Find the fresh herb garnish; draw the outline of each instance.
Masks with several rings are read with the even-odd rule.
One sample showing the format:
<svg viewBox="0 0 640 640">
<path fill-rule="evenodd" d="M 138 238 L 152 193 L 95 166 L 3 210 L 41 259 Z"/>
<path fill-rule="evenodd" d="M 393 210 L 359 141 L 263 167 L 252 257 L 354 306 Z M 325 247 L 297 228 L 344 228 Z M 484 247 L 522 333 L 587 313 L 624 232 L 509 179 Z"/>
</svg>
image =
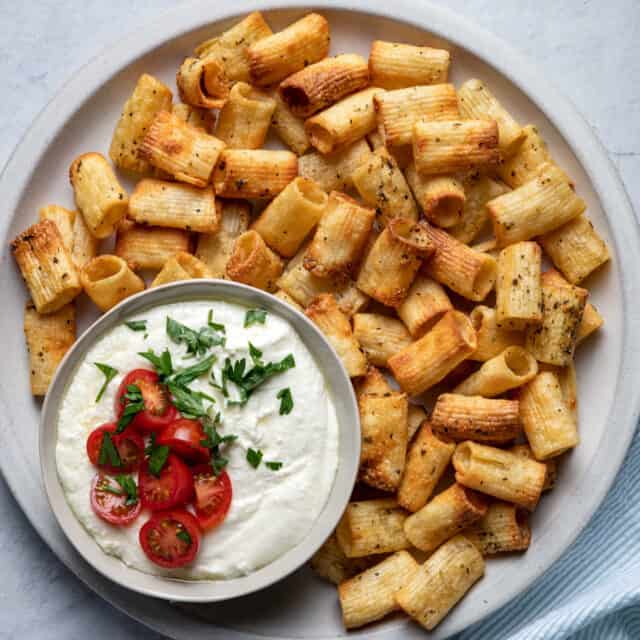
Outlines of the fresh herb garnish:
<svg viewBox="0 0 640 640">
<path fill-rule="evenodd" d="M 185 386 L 197 378 L 209 372 L 210 369 L 217 359 L 215 355 L 210 355 L 210 356 L 191 366 L 176 373 L 171 378 L 171 382 L 172 382 L 180 386 Z"/>
<path fill-rule="evenodd" d="M 267 310 L 256 308 L 258 309 L 248 309 L 245 315 L 244 326 L 246 328 L 254 324 L 264 324 L 267 316 Z"/>
<path fill-rule="evenodd" d="M 163 382 L 174 373 L 172 361 L 170 353 L 166 348 L 158 357 L 151 348 L 146 352 L 139 352 L 138 354 L 149 361 L 154 367 L 159 377 L 159 381 Z"/>
<path fill-rule="evenodd" d="M 246 458 L 249 463 L 253 468 L 257 468 L 259 466 L 263 456 L 263 452 L 259 450 L 255 450 L 250 447 L 247 451 Z"/>
<path fill-rule="evenodd" d="M 292 411 L 294 404 L 290 388 L 284 388 L 278 392 L 277 397 L 280 401 L 279 415 L 288 415 Z"/>
<path fill-rule="evenodd" d="M 261 359 L 263 352 L 257 348 L 249 341 L 249 353 L 253 361 L 255 366 L 263 366 Z"/>
<path fill-rule="evenodd" d="M 114 467 L 121 467 L 121 460 L 117 449 L 113 442 L 110 433 L 104 430 L 99 453 L 98 462 L 101 466 L 107 463 Z"/>
<path fill-rule="evenodd" d="M 118 370 L 106 364 L 95 362 L 94 361 L 94 365 L 102 372 L 105 377 L 105 380 L 98 393 L 95 400 L 96 404 L 100 401 L 110 382 L 118 373 Z"/>
<path fill-rule="evenodd" d="M 213 322 L 213 311 L 211 308 L 208 313 L 207 324 L 211 328 L 221 332 L 226 333 L 226 329 L 225 325 L 218 323 Z"/>
<path fill-rule="evenodd" d="M 166 331 L 173 342 L 177 344 L 182 343 L 186 345 L 188 354 L 192 356 L 199 355 L 204 355 L 209 348 L 220 345 L 224 345 L 226 341 L 225 337 L 220 335 L 214 327 L 210 326 L 203 327 L 198 332 L 176 321 L 167 316 L 166 325 Z"/>
<path fill-rule="evenodd" d="M 172 396 L 171 400 L 174 405 L 185 418 L 195 419 L 207 414 L 203 404 L 203 398 L 205 397 L 202 393 L 192 390 L 187 387 L 181 386 L 170 380 L 167 384 L 167 387 Z M 214 400 L 207 396 L 207 399 Z"/>
<path fill-rule="evenodd" d="M 134 320 L 132 321 L 124 321 L 126 326 L 133 331 L 146 331 L 147 327 L 147 320 Z"/>
<path fill-rule="evenodd" d="M 138 503 L 138 495 L 137 486 L 134 480 L 129 476 L 120 474 L 115 477 L 116 482 L 120 485 L 121 489 L 113 488 L 107 481 L 102 488 L 103 490 L 116 495 L 122 496 L 126 496 L 125 506 L 132 506 Z"/>
<path fill-rule="evenodd" d="M 231 434 L 221 436 L 216 427 L 220 424 L 220 414 L 216 413 L 215 418 L 208 414 L 202 418 L 202 423 L 203 429 L 207 437 L 199 442 L 201 445 L 209 449 L 211 453 L 211 458 L 210 462 L 215 476 L 217 477 L 228 463 L 228 459 L 221 454 L 220 447 L 233 442 L 237 439 L 237 435 Z"/>
<path fill-rule="evenodd" d="M 176 533 L 176 537 L 183 541 L 184 542 L 188 545 L 192 545 L 192 539 L 190 535 L 186 529 L 182 529 Z"/>
<path fill-rule="evenodd" d="M 270 470 L 277 471 L 283 466 L 283 463 L 278 461 L 269 461 L 265 462 L 265 464 Z"/>
<path fill-rule="evenodd" d="M 158 478 L 167 460 L 169 453 L 169 447 L 166 445 L 156 445 L 155 440 L 155 433 L 152 432 L 150 444 L 145 449 L 145 454 L 149 456 L 148 466 L 149 472 Z"/>
<path fill-rule="evenodd" d="M 124 410 L 117 423 L 116 433 L 121 433 L 130 424 L 137 414 L 145 409 L 144 400 L 140 388 L 134 384 L 127 385 L 125 394 L 120 398 L 120 402 L 124 404 L 126 402 Z"/>
</svg>

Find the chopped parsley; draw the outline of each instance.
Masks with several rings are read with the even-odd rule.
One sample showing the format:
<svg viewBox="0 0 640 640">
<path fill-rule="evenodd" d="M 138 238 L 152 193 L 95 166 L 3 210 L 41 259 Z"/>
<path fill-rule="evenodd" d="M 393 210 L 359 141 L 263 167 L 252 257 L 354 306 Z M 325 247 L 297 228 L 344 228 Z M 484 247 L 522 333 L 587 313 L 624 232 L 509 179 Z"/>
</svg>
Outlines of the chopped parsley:
<svg viewBox="0 0 640 640">
<path fill-rule="evenodd" d="M 211 308 L 208 313 L 207 324 L 210 328 L 223 333 L 226 333 L 225 325 L 218 323 L 213 322 L 213 311 Z"/>
<path fill-rule="evenodd" d="M 116 482 L 121 486 L 120 490 L 110 485 L 108 480 L 101 489 L 103 490 L 116 495 L 122 496 L 126 496 L 125 506 L 132 506 L 138 503 L 138 496 L 137 485 L 131 476 L 119 474 L 115 478 Z"/>
<path fill-rule="evenodd" d="M 263 309 L 256 308 L 256 309 L 248 309 L 245 315 L 244 326 L 246 328 L 254 324 L 264 324 L 266 320 L 267 315 L 267 311 Z"/>
<path fill-rule="evenodd" d="M 258 467 L 263 457 L 263 452 L 259 450 L 255 450 L 250 447 L 247 451 L 246 458 L 249 463 L 254 469 Z"/>
<path fill-rule="evenodd" d="M 99 453 L 98 462 L 101 465 L 109 464 L 114 467 L 121 467 L 121 460 L 117 449 L 108 431 L 104 431 Z"/>
<path fill-rule="evenodd" d="M 263 366 L 261 359 L 263 352 L 257 348 L 249 341 L 249 353 L 253 361 L 255 366 Z"/>
<path fill-rule="evenodd" d="M 118 374 L 118 370 L 106 364 L 95 362 L 94 361 L 94 365 L 102 372 L 105 377 L 104 382 L 99 391 L 94 402 L 98 403 L 101 399 L 109 384 L 112 379 Z"/>
<path fill-rule="evenodd" d="M 197 378 L 209 372 L 210 369 L 217 359 L 215 355 L 210 355 L 210 356 L 191 366 L 176 373 L 171 377 L 170 382 L 180 386 L 185 386 Z"/>
<path fill-rule="evenodd" d="M 226 338 L 219 333 L 214 327 L 209 325 L 196 331 L 176 321 L 169 317 L 166 318 L 166 331 L 173 342 L 177 344 L 182 343 L 186 345 L 188 354 L 192 356 L 200 355 L 204 355 L 209 348 L 216 346 L 225 344 Z"/>
<path fill-rule="evenodd" d="M 156 445 L 155 440 L 155 433 L 152 433 L 150 444 L 145 449 L 145 454 L 149 456 L 148 467 L 150 473 L 158 478 L 167 460 L 169 453 L 169 447 L 166 445 Z"/>
<path fill-rule="evenodd" d="M 206 410 L 203 403 L 203 399 L 207 399 L 215 402 L 215 400 L 203 393 L 192 390 L 185 386 L 181 386 L 171 380 L 167 383 L 167 387 L 171 395 L 171 402 L 185 418 L 195 419 L 206 415 Z"/>
<path fill-rule="evenodd" d="M 287 387 L 279 391 L 276 397 L 280 400 L 279 415 L 288 415 L 292 411 L 294 404 L 290 388 Z"/>
<path fill-rule="evenodd" d="M 229 444 L 233 442 L 237 439 L 237 435 L 231 434 L 221 436 L 217 429 L 220 422 L 220 414 L 216 413 L 215 418 L 208 414 L 202 418 L 202 425 L 206 438 L 199 443 L 210 450 L 211 454 L 210 462 L 215 476 L 218 476 L 228 463 L 228 458 L 224 457 L 220 451 L 221 446 Z"/>
<path fill-rule="evenodd" d="M 182 529 L 176 533 L 176 537 L 185 543 L 185 544 L 190 545 L 192 544 L 192 539 L 190 535 L 186 529 Z"/>
<path fill-rule="evenodd" d="M 283 463 L 278 461 L 266 461 L 265 464 L 270 470 L 277 471 L 281 469 L 283 465 Z"/>
<path fill-rule="evenodd" d="M 138 354 L 149 361 L 154 367 L 159 377 L 159 381 L 163 382 L 174 373 L 172 361 L 170 352 L 166 349 L 158 356 L 151 348 L 146 352 L 139 352 Z"/>
<path fill-rule="evenodd" d="M 132 321 L 127 321 L 124 323 L 127 327 L 133 331 L 146 331 L 147 327 L 147 320 L 134 320 Z"/>
<path fill-rule="evenodd" d="M 117 423 L 116 433 L 121 433 L 130 424 L 137 414 L 145 409 L 144 400 L 140 388 L 134 384 L 129 384 L 126 388 L 126 393 L 120 398 L 120 402 L 124 404 L 126 402 L 124 410 Z"/>
</svg>

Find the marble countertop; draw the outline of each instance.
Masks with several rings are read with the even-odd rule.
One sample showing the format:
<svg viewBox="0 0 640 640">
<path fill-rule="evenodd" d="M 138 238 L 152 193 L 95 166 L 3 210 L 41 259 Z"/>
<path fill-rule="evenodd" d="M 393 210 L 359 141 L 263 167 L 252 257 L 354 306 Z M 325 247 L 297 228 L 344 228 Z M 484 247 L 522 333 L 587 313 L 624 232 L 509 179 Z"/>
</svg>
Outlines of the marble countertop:
<svg viewBox="0 0 640 640">
<path fill-rule="evenodd" d="M 609 0 L 606 4 L 597 0 L 524 0 L 508 3 L 484 0 L 432 0 L 462 13 L 503 38 L 536 61 L 552 83 L 561 88 L 586 117 L 615 162 L 637 211 L 640 204 L 640 6 L 637 0 Z M 0 3 L 0 76 L 3 86 L 3 99 L 0 103 L 0 166 L 2 168 L 35 116 L 78 67 L 118 37 L 180 2 L 173 0 L 40 0 L 18 3 L 5 0 Z M 102 638 L 119 640 L 161 637 L 112 608 L 83 585 L 54 556 L 30 526 L 0 476 L 0 564 L 3 573 L 0 583 L 0 638 L 29 640 Z"/>
</svg>

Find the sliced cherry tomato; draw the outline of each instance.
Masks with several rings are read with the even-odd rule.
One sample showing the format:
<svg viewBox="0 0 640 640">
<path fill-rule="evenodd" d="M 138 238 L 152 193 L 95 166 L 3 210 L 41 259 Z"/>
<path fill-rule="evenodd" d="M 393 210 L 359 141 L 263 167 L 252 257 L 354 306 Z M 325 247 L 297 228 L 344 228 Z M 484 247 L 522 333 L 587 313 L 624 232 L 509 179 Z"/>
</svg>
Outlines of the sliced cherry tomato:
<svg viewBox="0 0 640 640">
<path fill-rule="evenodd" d="M 210 452 L 208 448 L 204 447 L 200 442 L 206 438 L 200 421 L 181 418 L 173 422 L 163 429 L 157 439 L 157 445 L 166 445 L 170 447 L 171 451 L 186 460 L 192 462 L 207 462 L 210 456 Z"/>
<path fill-rule="evenodd" d="M 106 423 L 92 431 L 87 440 L 86 447 L 88 456 L 92 464 L 109 473 L 128 473 L 137 469 L 144 458 L 144 442 L 141 436 L 133 430 L 126 430 L 120 434 L 116 434 L 116 423 Z M 119 455 L 121 466 L 114 466 L 109 461 L 103 464 L 99 463 L 100 452 L 105 432 L 109 432 L 114 445 Z"/>
<path fill-rule="evenodd" d="M 134 505 L 125 505 L 127 498 L 125 495 L 117 495 L 107 489 L 110 488 L 117 492 L 122 490 L 119 484 L 112 478 L 99 472 L 94 478 L 91 489 L 91 505 L 97 516 L 111 524 L 119 526 L 126 526 L 133 522 L 137 517 L 141 510 L 141 503 L 139 499 Z"/>
<path fill-rule="evenodd" d="M 195 494 L 195 510 L 199 525 L 205 531 L 213 529 L 224 521 L 229 510 L 232 498 L 232 486 L 228 473 L 223 470 L 216 478 L 210 465 L 200 465 L 193 469 L 193 475 Z"/>
<path fill-rule="evenodd" d="M 197 521 L 191 513 L 183 509 L 157 512 L 140 528 L 139 540 L 143 550 L 149 559 L 156 564 L 165 568 L 178 568 L 190 563 L 195 557 L 199 549 L 201 534 L 199 530 Z"/>
<path fill-rule="evenodd" d="M 139 474 L 139 493 L 143 506 L 152 510 L 166 510 L 186 503 L 193 497 L 193 480 L 191 472 L 184 462 L 174 455 L 170 454 L 158 477 L 150 473 L 148 460 L 143 461 Z"/>
<path fill-rule="evenodd" d="M 127 392 L 127 386 L 134 384 L 139 387 L 144 401 L 145 409 L 137 414 L 131 423 L 133 427 L 145 432 L 156 432 L 161 430 L 179 417 L 178 411 L 170 402 L 168 393 L 164 385 L 159 383 L 157 373 L 146 369 L 135 369 L 128 373 L 122 381 L 115 398 L 115 412 L 119 419 L 129 401 L 122 398 Z"/>
</svg>

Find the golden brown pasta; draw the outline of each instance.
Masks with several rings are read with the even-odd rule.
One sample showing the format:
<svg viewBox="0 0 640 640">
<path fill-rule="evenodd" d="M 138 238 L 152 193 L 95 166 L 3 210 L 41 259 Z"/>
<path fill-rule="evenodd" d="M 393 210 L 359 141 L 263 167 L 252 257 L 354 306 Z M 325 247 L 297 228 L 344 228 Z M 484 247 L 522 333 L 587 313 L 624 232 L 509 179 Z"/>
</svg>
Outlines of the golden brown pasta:
<svg viewBox="0 0 640 640">
<path fill-rule="evenodd" d="M 366 394 L 383 395 L 393 391 L 386 377 L 379 369 L 372 365 L 369 365 L 364 376 L 360 377 L 356 381 L 352 381 L 358 397 Z"/>
<path fill-rule="evenodd" d="M 70 254 L 72 254 L 73 248 L 73 229 L 76 216 L 76 212 L 57 205 L 48 205 L 40 208 L 39 213 L 39 221 L 47 219 L 51 220 L 56 225 L 61 236 L 65 247 Z"/>
<path fill-rule="evenodd" d="M 261 236 L 256 231 L 248 230 L 236 239 L 233 251 L 226 264 L 226 274 L 231 279 L 261 289 L 272 292 L 276 290 L 276 282 L 283 270 L 282 260 L 272 251 L 268 248 Z"/>
<path fill-rule="evenodd" d="M 503 181 L 513 189 L 521 186 L 535 178 L 538 167 L 544 163 L 549 163 L 553 162 L 546 145 L 535 126 L 527 125 L 522 130 L 525 137 L 516 154 L 509 158 L 502 159 L 498 167 L 498 174 Z"/>
<path fill-rule="evenodd" d="M 77 268 L 80 269 L 97 254 L 98 244 L 99 240 L 91 234 L 83 217 L 81 214 L 77 214 L 74 219 L 73 232 L 73 242 L 71 254 L 72 259 Z"/>
<path fill-rule="evenodd" d="M 216 119 L 211 111 L 182 103 L 172 105 L 171 113 L 178 118 L 189 125 L 210 134 L 214 128 Z"/>
<path fill-rule="evenodd" d="M 304 120 L 295 116 L 291 111 L 280 95 L 278 91 L 271 92 L 275 102 L 275 108 L 271 123 L 272 128 L 283 143 L 289 147 L 297 155 L 301 156 L 309 149 L 310 145 L 304 126 Z M 302 164 L 301 166 L 301 175 L 302 173 Z"/>
<path fill-rule="evenodd" d="M 515 505 L 500 501 L 495 501 L 490 504 L 486 513 L 483 517 L 465 530 L 464 536 L 475 545 L 483 556 L 495 555 L 501 553 L 526 550 L 529 546 L 531 539 L 531 529 L 528 523 L 528 517 L 526 511 L 518 509 Z"/>
<path fill-rule="evenodd" d="M 543 461 L 543 463 L 546 467 L 546 473 L 545 482 L 543 486 L 543 492 L 553 488 L 557 479 L 558 467 L 558 458 L 553 458 Z M 536 459 L 531 448 L 528 444 L 517 444 L 510 448 L 510 451 L 522 457 L 535 460 Z M 565 403 L 567 400 L 565 397 Z"/>
<path fill-rule="evenodd" d="M 470 359 L 480 361 L 487 361 L 503 352 L 505 349 L 511 346 L 522 346 L 524 343 L 524 334 L 521 332 L 505 329 L 498 326 L 495 309 L 482 305 L 478 305 L 472 310 L 469 317 L 477 336 L 477 349 L 471 354 Z"/>
<path fill-rule="evenodd" d="M 295 309 L 302 312 L 304 311 L 303 307 L 292 297 L 285 291 L 280 289 L 273 295 L 291 306 Z"/>
<path fill-rule="evenodd" d="M 427 418 L 427 414 L 423 407 L 420 405 L 410 403 L 408 409 L 408 441 L 410 442 Z"/>
<path fill-rule="evenodd" d="M 80 274 L 80 279 L 85 292 L 101 311 L 106 311 L 133 294 L 143 291 L 145 287 L 144 281 L 131 270 L 123 259 L 113 255 L 104 254 L 94 258 L 84 266 Z"/>
<path fill-rule="evenodd" d="M 395 318 L 373 313 L 358 313 L 353 316 L 353 334 L 366 355 L 368 361 L 376 366 L 386 367 L 387 359 L 411 343 L 411 336 L 405 326 Z"/>
<path fill-rule="evenodd" d="M 404 323 L 413 337 L 421 337 L 445 312 L 454 309 L 445 290 L 438 282 L 426 276 L 418 275 L 413 282 L 405 298 L 397 308 L 398 315 Z"/>
<path fill-rule="evenodd" d="M 61 360 L 74 343 L 76 336 L 76 323 L 75 308 L 73 304 L 67 304 L 55 312 L 44 315 L 38 313 L 33 304 L 29 303 L 25 309 L 24 322 L 24 331 L 29 358 L 30 382 L 31 393 L 35 396 L 41 396 L 45 395 Z"/>
<path fill-rule="evenodd" d="M 189 253 L 181 251 L 169 257 L 160 271 L 150 285 L 151 288 L 173 282 L 201 278 L 211 278 L 211 273 L 205 264 Z"/>
<path fill-rule="evenodd" d="M 310 565 L 314 572 L 321 577 L 325 578 L 336 586 L 363 571 L 373 564 L 372 560 L 368 558 L 349 558 L 345 555 L 337 541 L 335 534 L 332 534 L 312 557 L 310 561 Z"/>
<path fill-rule="evenodd" d="M 210 109 L 219 109 L 223 107 L 229 94 L 231 83 L 224 70 L 224 63 L 215 54 L 200 58 L 187 57 L 183 62 L 176 75 L 176 82 L 181 100 L 185 103 L 195 107 Z"/>
</svg>

